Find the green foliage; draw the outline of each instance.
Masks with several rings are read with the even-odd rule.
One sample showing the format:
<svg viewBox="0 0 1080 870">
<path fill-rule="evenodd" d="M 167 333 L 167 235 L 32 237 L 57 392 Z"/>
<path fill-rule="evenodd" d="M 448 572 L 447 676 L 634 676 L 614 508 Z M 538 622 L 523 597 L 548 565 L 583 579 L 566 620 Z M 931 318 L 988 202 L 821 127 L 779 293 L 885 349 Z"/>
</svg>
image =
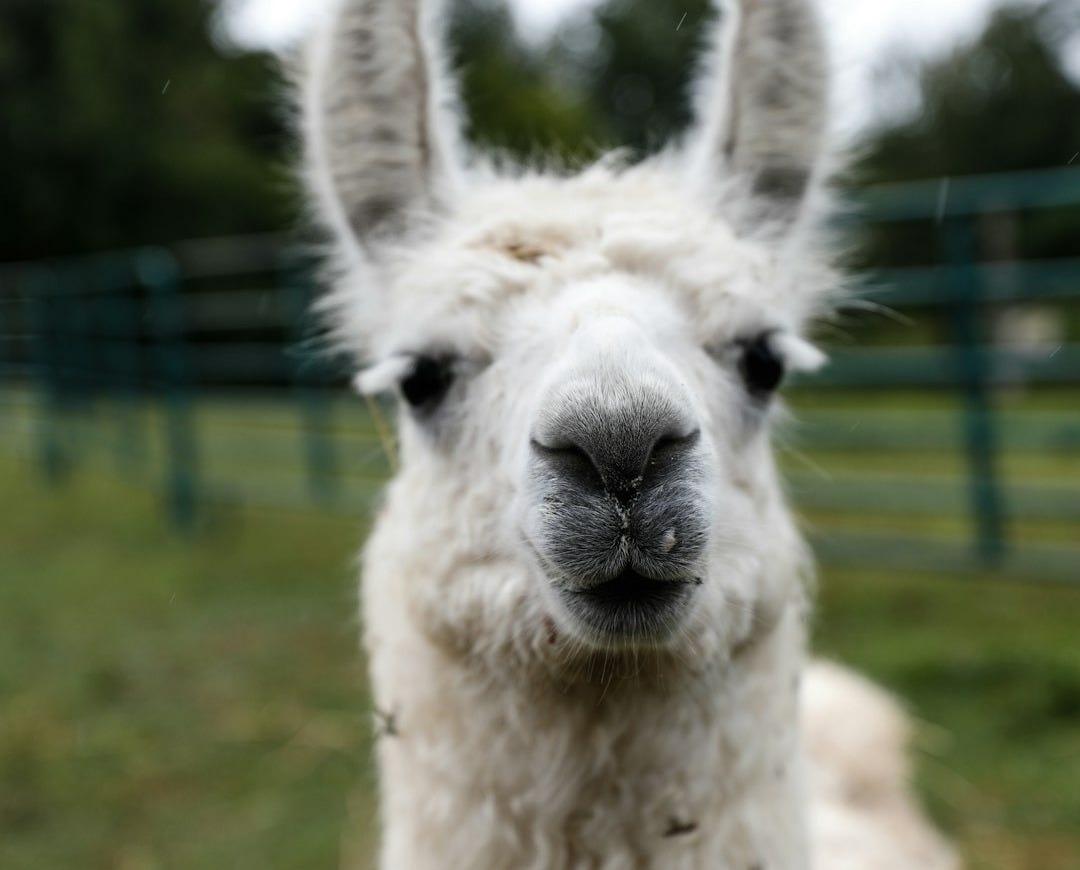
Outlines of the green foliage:
<svg viewBox="0 0 1080 870">
<path fill-rule="evenodd" d="M 598 51 L 580 59 L 581 78 L 591 106 L 615 133 L 615 141 L 640 153 L 650 153 L 684 130 L 691 121 L 690 82 L 699 65 L 704 43 L 704 34 L 714 19 L 711 0 L 611 0 L 594 12 Z M 570 27 L 588 27 L 588 22 L 578 20 L 563 30 L 563 41 Z"/>
<path fill-rule="evenodd" d="M 916 116 L 887 124 L 871 137 L 861 168 L 863 178 L 904 180 L 1062 166 L 1080 149 L 1080 87 L 1063 72 L 1060 51 L 1070 35 L 1080 27 L 1080 15 L 1066 15 L 1068 0 L 1054 0 L 1039 6 L 1005 6 L 996 10 L 984 31 L 974 40 L 943 57 L 929 61 L 915 72 L 921 108 Z"/>
<path fill-rule="evenodd" d="M 0 86 L 4 91 L 4 130 L 0 138 L 0 260 L 30 258 L 188 237 L 279 229 L 295 222 L 295 194 L 286 170 L 291 159 L 284 94 L 274 63 L 265 55 L 224 51 L 211 37 L 212 0 L 119 0 L 107 4 L 68 0 L 9 0 L 0 23 Z M 489 148 L 532 161 L 550 153 L 573 165 L 620 144 L 645 154 L 684 130 L 690 120 L 689 83 L 697 66 L 713 4 L 708 0 L 613 0 L 572 17 L 546 42 L 523 41 L 503 0 L 456 0 L 451 28 L 454 63 L 461 75 L 469 138 Z M 858 183 L 1060 165 L 1080 150 L 1080 91 L 1061 69 L 1060 49 L 1080 25 L 1069 0 L 1049 0 L 1045 5 L 1001 8 L 976 40 L 913 70 L 922 108 L 916 115 L 886 123 L 867 137 L 854 178 Z M 1057 212 L 1028 220 L 1018 228 L 1019 253 L 1043 256 L 1073 252 L 1077 215 Z M 863 262 L 903 264 L 936 259 L 937 251 L 926 227 L 909 227 L 872 240 L 863 250 Z"/>
<path fill-rule="evenodd" d="M 1064 73 L 1060 53 L 1071 35 L 1080 34 L 1080 18 L 1069 0 L 1051 0 L 1039 6 L 1005 6 L 996 10 L 984 31 L 971 42 L 908 72 L 917 87 L 920 109 L 913 116 L 887 122 L 867 137 L 853 177 L 856 186 L 879 181 L 899 181 L 1064 166 L 1080 149 L 1080 87 Z M 987 218 L 979 227 L 980 253 L 988 259 L 1076 255 L 1080 209 L 1056 209 L 1035 214 Z M 936 261 L 942 254 L 936 243 L 939 229 L 924 223 L 879 228 L 862 248 L 862 263 L 874 265 L 909 265 Z"/>
<path fill-rule="evenodd" d="M 653 152 L 690 123 L 689 81 L 698 64 L 703 30 L 712 19 L 710 0 L 611 0 L 597 9 L 580 13 L 566 22 L 546 44 L 531 45 L 520 38 L 505 4 L 499 0 L 462 0 L 457 4 L 452 36 L 469 118 L 470 139 L 527 158 L 552 152 L 571 161 L 593 157 L 615 146 L 628 147 L 638 154 Z"/>
<path fill-rule="evenodd" d="M 462 0 L 455 7 L 451 30 L 454 65 L 459 74 L 463 101 L 467 108 L 467 136 L 473 141 L 487 148 L 519 157 L 538 158 L 554 154 L 571 162 L 596 155 L 600 144 L 608 139 L 602 122 L 598 123 L 581 95 L 552 82 L 539 52 L 522 42 L 516 31 L 514 22 L 505 4 L 496 0 Z"/>
<path fill-rule="evenodd" d="M 883 569 L 869 572 L 831 571 L 823 577 L 815 646 L 822 653 L 856 666 L 901 696 L 917 721 L 915 748 L 920 788 L 933 815 L 962 851 L 965 865 L 976 868 L 1072 870 L 1080 856 L 1080 790 L 1076 789 L 1080 735 L 1075 726 L 1080 700 L 1080 662 L 1070 628 L 1057 617 L 1058 609 L 1072 610 L 1077 590 L 961 580 L 939 576 L 912 577 Z"/>
<path fill-rule="evenodd" d="M 1070 37 L 1080 32 L 1080 17 L 1070 0 L 1050 0 L 1039 5 L 1005 5 L 995 10 L 983 31 L 945 55 L 917 63 L 896 59 L 892 73 L 915 88 L 917 111 L 888 120 L 868 132 L 858 150 L 861 157 L 850 174 L 849 183 L 856 190 L 868 184 L 1065 166 L 1080 148 L 1080 86 L 1064 73 L 1061 51 Z M 1080 207 L 989 213 L 973 220 L 969 256 L 985 261 L 1076 256 Z M 944 228 L 931 217 L 913 221 L 863 226 L 852 248 L 851 264 L 855 269 L 931 265 L 950 259 Z M 917 327 L 872 316 L 850 325 L 863 342 L 901 343 L 952 339 L 955 327 L 940 311 L 908 311 Z M 984 309 L 980 327 L 985 333 L 990 323 L 990 312 Z M 947 183 L 941 189 L 941 197 L 949 196 Z"/>
<path fill-rule="evenodd" d="M 212 8 L 208 0 L 131 0 L 104 3 L 75 0 L 11 0 L 0 19 L 0 86 L 4 94 L 4 133 L 0 140 L 0 203 L 0 259 L 28 258 L 231 232 L 277 228 L 288 222 L 293 211 L 280 172 L 285 141 L 278 102 L 279 85 L 268 59 L 257 55 L 223 55 L 212 43 L 208 26 Z"/>
</svg>

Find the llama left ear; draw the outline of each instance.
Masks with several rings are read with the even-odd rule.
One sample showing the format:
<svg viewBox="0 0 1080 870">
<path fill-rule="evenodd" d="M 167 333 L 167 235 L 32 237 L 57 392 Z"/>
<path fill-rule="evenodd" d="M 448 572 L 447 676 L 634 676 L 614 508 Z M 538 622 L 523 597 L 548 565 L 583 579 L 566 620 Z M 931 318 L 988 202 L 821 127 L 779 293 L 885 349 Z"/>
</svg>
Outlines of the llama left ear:
<svg viewBox="0 0 1080 870">
<path fill-rule="evenodd" d="M 303 115 L 308 177 L 322 216 L 346 246 L 358 243 L 362 253 L 373 256 L 382 242 L 399 242 L 431 216 L 446 209 L 456 193 L 458 178 L 458 138 L 454 88 L 444 68 L 439 37 L 440 0 L 334 0 L 325 25 L 316 32 L 306 53 L 303 75 Z"/>
<path fill-rule="evenodd" d="M 700 93 L 698 130 L 691 141 L 690 166 L 695 185 L 710 177 L 718 188 L 733 179 L 747 207 L 732 216 L 741 230 L 785 233 L 800 218 L 818 177 L 824 151 L 827 101 L 827 59 L 821 25 L 812 0 L 731 0 L 723 5 L 716 59 Z"/>
</svg>

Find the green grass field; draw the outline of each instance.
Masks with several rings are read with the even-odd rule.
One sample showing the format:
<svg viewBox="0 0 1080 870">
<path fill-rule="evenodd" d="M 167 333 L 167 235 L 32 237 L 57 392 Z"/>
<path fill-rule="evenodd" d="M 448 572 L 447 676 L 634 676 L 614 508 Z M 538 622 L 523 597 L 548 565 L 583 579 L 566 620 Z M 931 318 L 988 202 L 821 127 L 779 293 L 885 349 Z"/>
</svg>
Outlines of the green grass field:
<svg viewBox="0 0 1080 870">
<path fill-rule="evenodd" d="M 65 485 L 46 487 L 27 455 L 0 450 L 0 487 L 6 508 L 0 535 L 0 868 L 328 868 L 365 863 L 373 832 L 373 781 L 363 663 L 357 650 L 354 554 L 364 532 L 357 513 L 244 506 L 243 488 L 253 482 L 303 498 L 303 475 L 279 459 L 286 447 L 253 437 L 256 428 L 292 445 L 287 411 L 214 409 L 199 424 L 214 431 L 203 462 L 219 493 L 194 537 L 179 536 L 164 520 L 160 493 L 119 457 L 113 470 L 107 444 L 90 451 Z M 1080 861 L 1080 586 L 1010 583 L 967 575 L 905 575 L 880 567 L 870 570 L 824 569 L 815 632 L 818 650 L 857 666 L 902 695 L 921 723 L 918 751 L 919 782 L 936 819 L 961 845 L 971 867 L 1076 870 Z M 347 486 L 365 484 L 360 468 L 379 450 L 359 428 L 339 456 Z M 1021 455 L 1008 461 L 1065 486 L 1076 465 Z M 65 437 L 91 436 L 114 422 L 107 414 L 96 426 L 67 428 Z M 821 513 L 811 517 L 816 526 L 851 524 L 852 515 Z M 953 460 L 937 456 L 918 471 L 948 474 Z M 1066 520 L 1046 532 L 1051 541 L 1070 537 Z M 843 465 L 850 454 L 821 454 L 814 462 Z M 157 469 L 156 442 L 150 438 L 144 468 Z"/>
<path fill-rule="evenodd" d="M 5 460 L 0 463 L 0 487 L 10 508 L 0 530 L 0 753 L 0 868 L 204 868 L 335 867 L 346 831 L 366 839 L 372 813 L 363 671 L 357 652 L 352 557 L 360 532 L 357 522 L 322 514 L 222 511 L 195 541 L 179 537 L 164 523 L 156 497 L 98 476 L 82 475 L 61 490 L 48 491 L 24 468 Z"/>
</svg>

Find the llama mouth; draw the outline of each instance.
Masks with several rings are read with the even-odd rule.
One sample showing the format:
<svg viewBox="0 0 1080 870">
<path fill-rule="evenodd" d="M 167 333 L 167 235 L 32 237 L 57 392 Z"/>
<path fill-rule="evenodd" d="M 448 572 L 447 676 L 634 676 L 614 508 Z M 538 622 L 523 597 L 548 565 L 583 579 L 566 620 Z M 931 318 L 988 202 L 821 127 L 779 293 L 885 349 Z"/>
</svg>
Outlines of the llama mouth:
<svg viewBox="0 0 1080 870">
<path fill-rule="evenodd" d="M 650 578 L 628 568 L 612 579 L 584 589 L 564 590 L 564 601 L 575 618 L 592 634 L 606 640 L 662 640 L 677 629 L 686 610 L 695 587 L 702 582 L 695 578 L 658 580 Z"/>
</svg>

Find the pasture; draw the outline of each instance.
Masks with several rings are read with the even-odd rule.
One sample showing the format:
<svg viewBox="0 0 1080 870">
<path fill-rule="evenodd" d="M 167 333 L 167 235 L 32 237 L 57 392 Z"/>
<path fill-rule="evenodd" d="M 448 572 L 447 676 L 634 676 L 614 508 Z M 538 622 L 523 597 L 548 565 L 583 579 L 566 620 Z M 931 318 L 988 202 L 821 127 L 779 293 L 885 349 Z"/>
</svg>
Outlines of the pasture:
<svg viewBox="0 0 1080 870">
<path fill-rule="evenodd" d="M 170 526 L 161 507 L 159 414 L 149 408 L 85 408 L 56 425 L 73 461 L 64 481 L 47 487 L 34 465 L 40 423 L 29 395 L 7 393 L 0 451 L 0 485 L 8 505 L 0 536 L 0 867 L 332 868 L 367 851 L 373 833 L 374 783 L 369 757 L 371 728 L 357 639 L 353 560 L 371 501 L 386 467 L 379 441 L 359 403 L 333 405 L 333 459 L 322 467 L 337 476 L 322 508 L 313 502 L 294 405 L 279 400 L 211 401 L 196 409 L 203 503 L 196 531 L 185 536 Z M 1067 870 L 1080 866 L 1080 647 L 1076 640 L 1080 587 L 1009 581 L 974 574 L 910 573 L 871 556 L 863 569 L 823 566 L 815 633 L 817 650 L 861 668 L 901 694 L 922 723 L 917 751 L 919 783 L 937 820 L 960 843 L 972 868 Z M 795 500 L 857 475 L 940 481 L 962 480 L 961 462 L 949 451 L 923 450 L 914 458 L 893 448 L 829 450 L 799 445 L 798 427 L 791 428 L 781 460 L 795 481 Z M 803 513 L 817 539 L 835 530 L 882 531 L 960 539 L 967 533 L 965 516 L 890 509 L 884 497 L 879 511 L 821 502 Z M 1002 461 L 1006 474 L 1075 495 L 1080 479 L 1076 456 L 1010 449 Z M 1018 540 L 1055 545 L 1074 543 L 1075 522 L 1020 518 L 1011 525 Z M 928 420 L 949 410 L 938 397 L 913 393 L 887 401 L 890 413 Z M 794 398 L 801 416 L 865 409 L 868 397 Z M 144 434 L 139 450 L 117 451 L 116 428 L 127 425 Z M 1063 397 L 1022 399 L 1025 414 L 1062 405 Z"/>
</svg>

